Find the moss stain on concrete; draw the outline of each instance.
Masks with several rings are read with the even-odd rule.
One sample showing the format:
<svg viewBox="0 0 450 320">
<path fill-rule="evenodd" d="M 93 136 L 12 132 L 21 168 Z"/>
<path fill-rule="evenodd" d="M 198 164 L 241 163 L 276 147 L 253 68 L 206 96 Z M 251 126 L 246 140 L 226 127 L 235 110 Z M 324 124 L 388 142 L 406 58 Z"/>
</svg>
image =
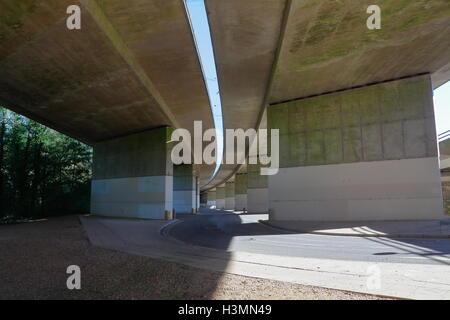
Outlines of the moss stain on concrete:
<svg viewBox="0 0 450 320">
<path fill-rule="evenodd" d="M 0 40 L 4 40 L 9 36 L 22 28 L 24 19 L 33 12 L 36 6 L 37 0 L 9 0 L 1 5 L 1 7 L 8 7 L 7 13 L 3 13 L 0 7 Z"/>
<path fill-rule="evenodd" d="M 368 3 L 364 2 L 359 6 L 355 6 L 353 1 L 344 0 L 340 1 L 332 0 L 316 0 L 306 4 L 296 10 L 308 10 L 311 14 L 316 13 L 312 21 L 297 21 L 294 27 L 296 31 L 288 51 L 293 54 L 290 58 L 290 70 L 300 71 L 316 64 L 326 63 L 367 49 L 379 42 L 388 41 L 401 32 L 409 31 L 424 24 L 446 17 L 450 14 L 450 3 L 446 0 L 438 0 L 434 1 L 422 0 L 413 1 L 409 0 L 379 0 L 369 4 L 378 4 L 381 8 L 382 30 L 369 30 L 366 26 L 366 21 L 369 16 L 366 12 Z M 304 54 L 295 54 L 302 51 Z M 311 27 L 307 28 L 310 23 Z"/>
</svg>

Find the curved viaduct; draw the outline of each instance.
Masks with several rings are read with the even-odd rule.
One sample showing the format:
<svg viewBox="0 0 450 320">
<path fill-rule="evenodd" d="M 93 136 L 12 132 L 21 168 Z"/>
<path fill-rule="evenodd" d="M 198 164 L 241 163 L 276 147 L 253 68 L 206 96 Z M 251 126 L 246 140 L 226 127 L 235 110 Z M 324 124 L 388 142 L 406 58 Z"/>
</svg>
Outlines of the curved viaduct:
<svg viewBox="0 0 450 320">
<path fill-rule="evenodd" d="M 168 141 L 172 128 L 186 128 L 192 132 L 194 120 L 203 121 L 203 129 L 215 127 L 207 91 L 184 3 L 180 0 L 83 0 L 66 2 L 58 0 L 3 0 L 0 4 L 0 102 L 7 107 L 94 147 L 94 173 L 92 187 L 92 210 L 93 214 L 149 218 L 169 217 L 174 207 L 179 212 L 196 211 L 199 184 L 210 204 L 219 207 L 257 212 L 269 211 L 271 220 L 318 220 L 439 219 L 442 214 L 442 196 L 432 98 L 432 90 L 450 79 L 450 3 L 446 0 L 366 0 L 358 1 L 304 0 L 205 0 L 214 50 L 222 103 L 224 129 L 270 128 L 280 129 L 280 170 L 276 176 L 259 176 L 259 166 L 223 165 L 217 175 L 207 184 L 214 169 L 213 165 L 172 166 Z M 67 7 L 70 3 L 81 6 L 82 30 L 70 30 L 66 27 Z M 369 30 L 366 24 L 368 6 L 375 4 L 381 7 L 381 29 Z"/>
</svg>

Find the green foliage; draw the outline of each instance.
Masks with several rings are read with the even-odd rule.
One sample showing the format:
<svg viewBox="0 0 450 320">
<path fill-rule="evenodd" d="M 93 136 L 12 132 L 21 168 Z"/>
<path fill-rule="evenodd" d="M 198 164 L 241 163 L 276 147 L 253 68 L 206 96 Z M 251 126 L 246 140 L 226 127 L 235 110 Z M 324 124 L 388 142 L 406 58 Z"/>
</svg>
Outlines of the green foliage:
<svg viewBox="0 0 450 320">
<path fill-rule="evenodd" d="M 0 107 L 0 221 L 7 220 L 28 219 L 60 215 L 88 213 L 89 208 L 92 152 L 91 148 L 73 139 L 56 132 L 31 120 Z"/>
</svg>

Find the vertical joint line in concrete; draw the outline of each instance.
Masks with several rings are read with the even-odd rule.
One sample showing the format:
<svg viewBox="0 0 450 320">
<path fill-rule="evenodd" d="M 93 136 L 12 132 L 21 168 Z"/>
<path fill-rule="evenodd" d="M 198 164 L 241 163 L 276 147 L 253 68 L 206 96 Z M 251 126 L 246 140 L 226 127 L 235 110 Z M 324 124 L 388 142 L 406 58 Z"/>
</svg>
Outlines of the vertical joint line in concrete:
<svg viewBox="0 0 450 320">
<path fill-rule="evenodd" d="M 262 104 L 261 109 L 255 124 L 255 129 L 259 128 L 262 119 L 268 102 L 271 90 L 273 86 L 274 79 L 279 59 L 284 41 L 284 37 L 287 27 L 288 22 L 291 12 L 292 4 L 292 0 L 286 0 L 286 2 L 280 29 L 279 37 L 276 51 L 274 55 L 274 58 L 270 74 Z"/>
</svg>

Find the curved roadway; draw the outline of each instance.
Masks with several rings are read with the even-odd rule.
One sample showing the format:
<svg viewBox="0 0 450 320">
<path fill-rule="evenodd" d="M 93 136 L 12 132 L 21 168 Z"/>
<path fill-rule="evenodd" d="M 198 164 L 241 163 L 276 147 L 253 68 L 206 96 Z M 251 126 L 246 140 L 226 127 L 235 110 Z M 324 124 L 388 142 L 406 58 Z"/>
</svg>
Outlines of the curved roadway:
<svg viewBox="0 0 450 320">
<path fill-rule="evenodd" d="M 296 234 L 282 231 L 257 223 L 261 219 L 267 219 L 267 215 L 240 215 L 231 213 L 209 210 L 197 215 L 178 215 L 179 223 L 172 224 L 167 231 L 168 235 L 176 239 L 193 245 L 229 251 L 236 251 L 285 256 L 334 259 L 343 260 L 404 263 L 437 264 L 450 265 L 450 239 L 418 239 L 404 238 L 398 239 L 366 237 L 332 236 L 309 234 Z"/>
</svg>

